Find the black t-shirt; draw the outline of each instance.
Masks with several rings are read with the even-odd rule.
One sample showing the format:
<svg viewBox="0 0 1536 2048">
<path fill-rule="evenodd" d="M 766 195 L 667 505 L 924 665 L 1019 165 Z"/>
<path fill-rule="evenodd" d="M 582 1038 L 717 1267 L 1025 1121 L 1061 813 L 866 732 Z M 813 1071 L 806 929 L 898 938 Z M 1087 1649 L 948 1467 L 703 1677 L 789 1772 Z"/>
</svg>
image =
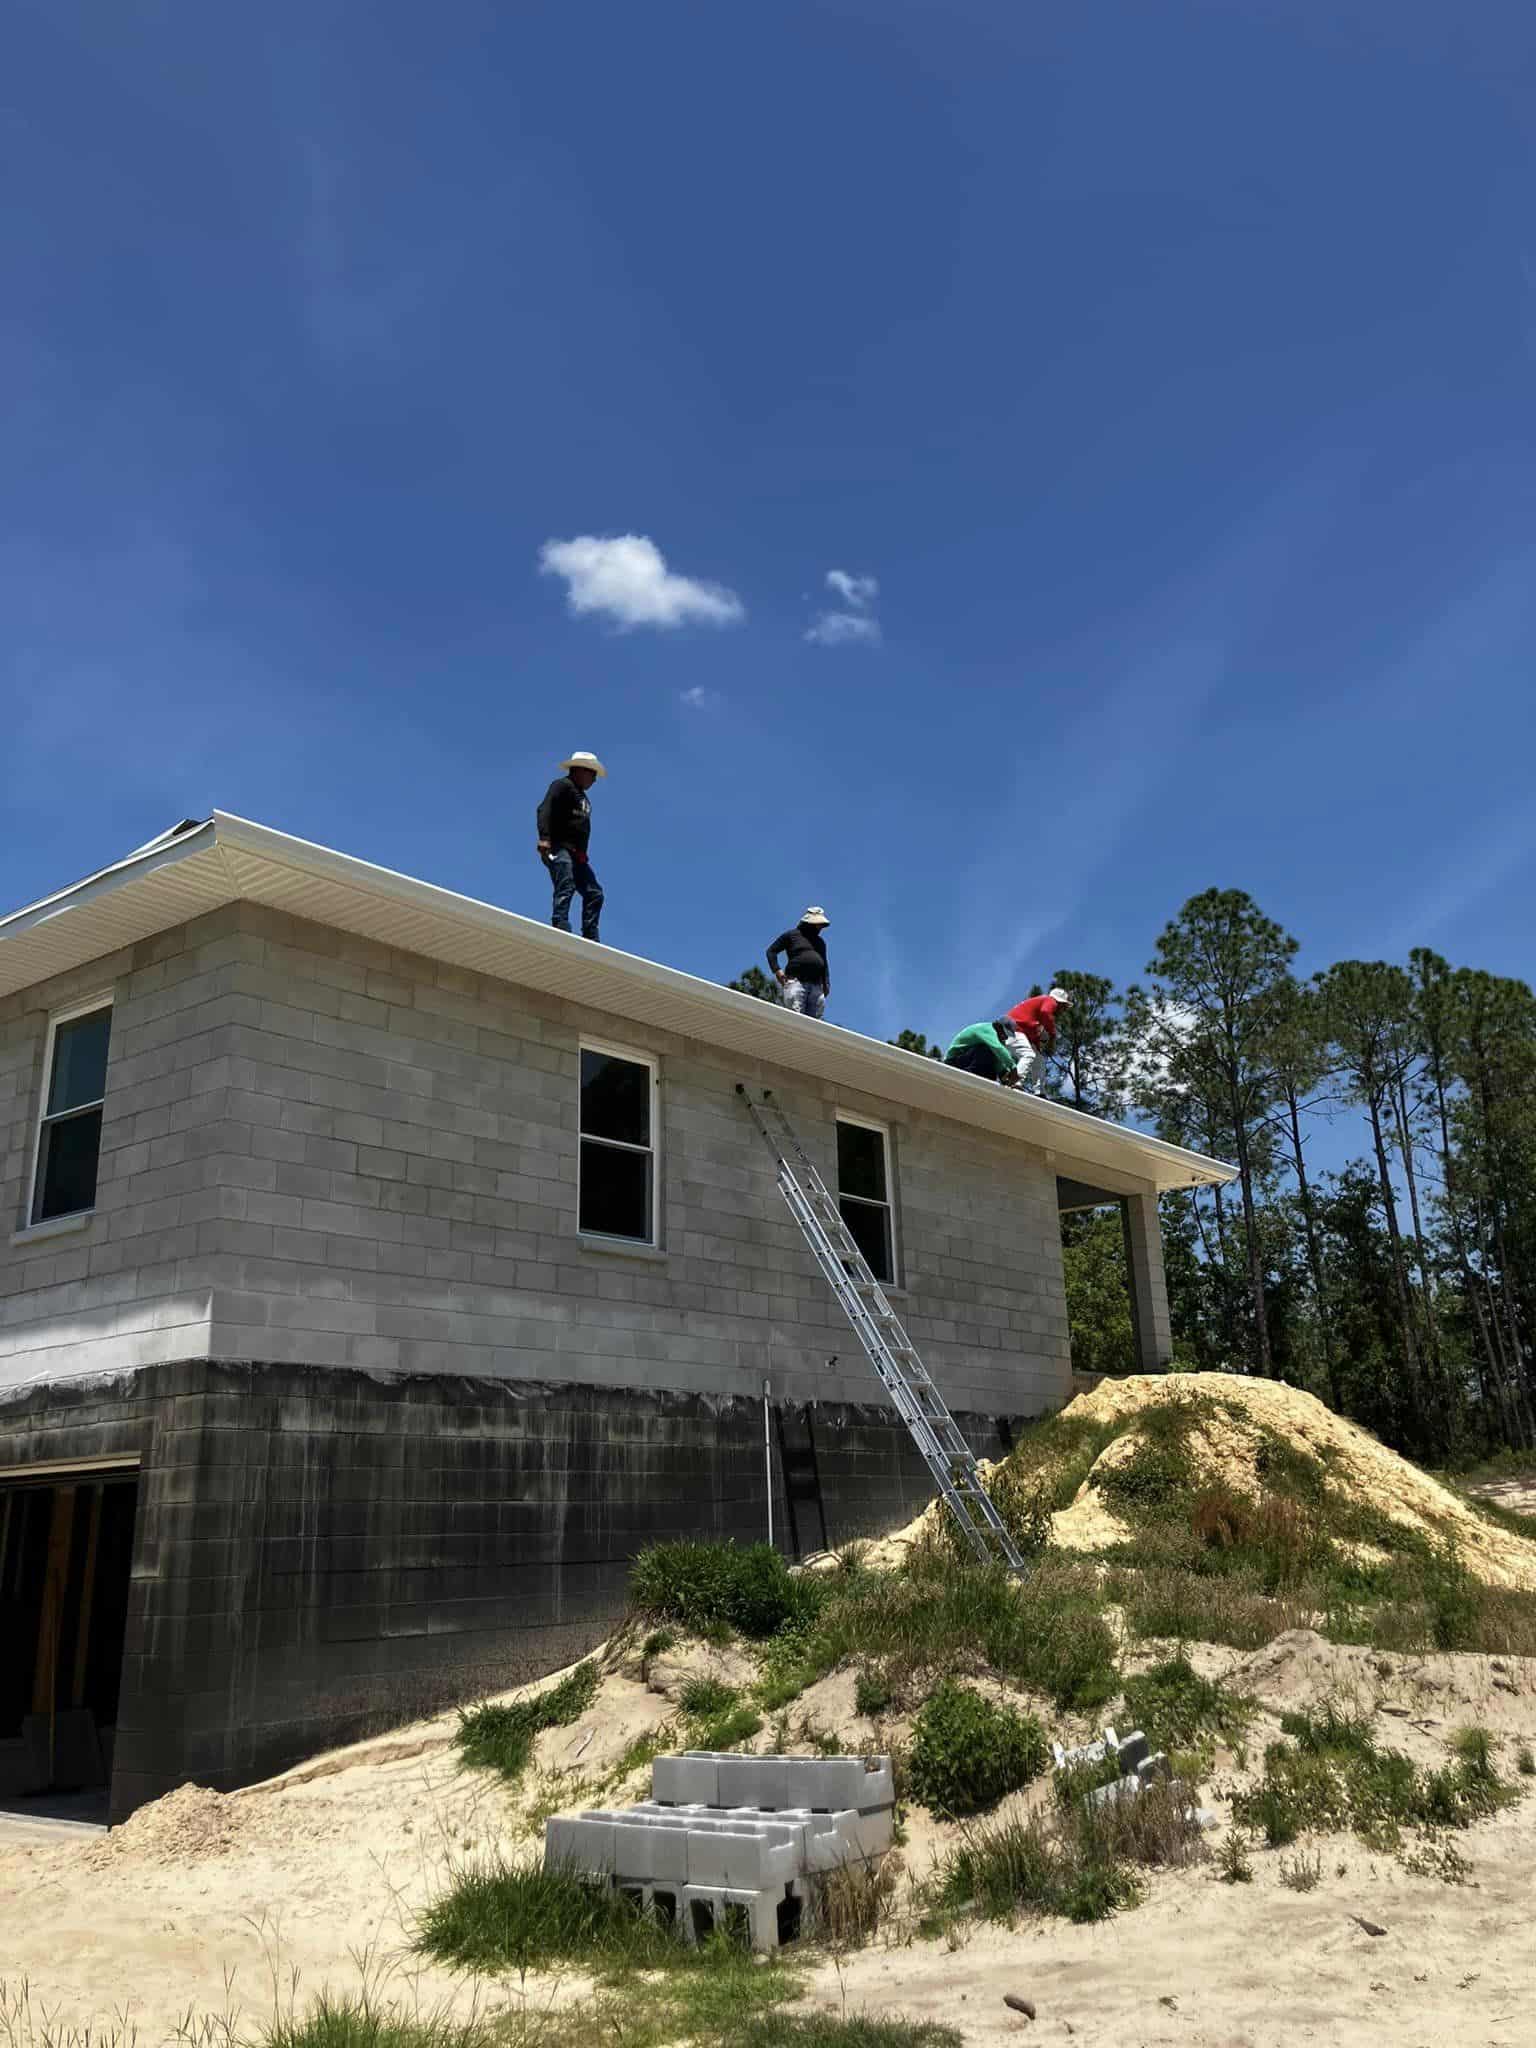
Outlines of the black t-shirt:
<svg viewBox="0 0 1536 2048">
<path fill-rule="evenodd" d="M 777 971 L 777 955 L 786 954 L 785 971 L 789 977 L 807 985 L 826 986 L 829 978 L 825 939 L 820 928 L 798 925 L 777 937 L 766 950 L 769 967 Z"/>
<path fill-rule="evenodd" d="M 537 835 L 556 848 L 567 848 L 582 852 L 587 851 L 590 834 L 590 806 L 586 793 L 577 788 L 568 775 L 562 775 L 552 782 L 537 812 Z"/>
</svg>

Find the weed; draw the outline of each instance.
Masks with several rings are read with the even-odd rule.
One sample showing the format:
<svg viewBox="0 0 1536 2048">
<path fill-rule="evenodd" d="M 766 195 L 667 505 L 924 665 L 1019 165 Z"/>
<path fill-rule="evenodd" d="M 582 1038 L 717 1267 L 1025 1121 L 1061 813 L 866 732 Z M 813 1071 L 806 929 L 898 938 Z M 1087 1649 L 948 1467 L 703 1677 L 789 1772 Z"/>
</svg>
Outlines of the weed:
<svg viewBox="0 0 1536 2048">
<path fill-rule="evenodd" d="M 934 1904 L 954 1910 L 971 1901 L 986 1919 L 1012 1921 L 1020 1911 L 1061 1916 L 1079 1922 L 1098 1920 L 1136 1903 L 1142 1891 L 1137 1867 L 1186 1863 L 1203 1852 L 1175 1794 L 1156 1786 L 1137 1798 L 1110 1802 L 1096 1809 L 1079 1805 L 1052 1814 L 977 1823 L 939 1866 Z"/>
<path fill-rule="evenodd" d="M 458 2021 L 443 2014 L 413 2015 L 391 2004 L 378 2002 L 366 1991 L 356 1997 L 336 1996 L 323 1990 L 306 2013 L 278 2016 L 264 2032 L 262 2048 L 495 2048 L 497 2031 L 488 2021 Z"/>
<path fill-rule="evenodd" d="M 658 1620 L 675 1622 L 707 1638 L 710 1630 L 733 1629 L 754 1640 L 769 1638 L 789 1624 L 811 1620 L 825 1597 L 823 1580 L 812 1574 L 792 1574 L 778 1551 L 765 1543 L 742 1547 L 681 1540 L 655 1546 L 640 1553 L 631 1571 L 631 1596 L 637 1610 Z"/>
<path fill-rule="evenodd" d="M 732 2033 L 732 2048 L 963 2048 L 963 2036 L 945 2024 L 878 2015 L 799 2015 L 775 2011 Z"/>
<path fill-rule="evenodd" d="M 1493 1755 L 1498 1740 L 1485 1728 L 1475 1724 L 1461 1727 L 1452 1734 L 1450 1746 L 1453 1754 L 1465 1765 L 1474 1771 L 1489 1775 L 1494 1773 Z"/>
<path fill-rule="evenodd" d="M 762 1717 L 749 1705 L 744 1703 L 730 1707 L 717 1717 L 696 1722 L 691 1726 L 692 1746 L 705 1750 L 722 1751 L 740 1748 L 758 1734 L 763 1726 Z"/>
<path fill-rule="evenodd" d="M 871 1864 L 848 1864 L 827 1872 L 818 1882 L 814 1892 L 807 1931 L 816 1942 L 835 1949 L 856 1947 L 872 1937 L 891 1912 L 896 1886 L 896 1875 L 887 1858 Z"/>
<path fill-rule="evenodd" d="M 1231 1884 L 1252 1882 L 1252 1865 L 1242 1833 L 1234 1827 L 1225 1838 L 1218 1856 L 1218 1874 L 1222 1882 Z"/>
<path fill-rule="evenodd" d="M 936 1813 L 961 1817 L 981 1811 L 1040 1774 L 1047 1760 L 1046 1740 L 1038 1722 L 952 1681 L 944 1681 L 925 1704 L 915 1719 L 909 1767 L 912 1797 Z"/>
<path fill-rule="evenodd" d="M 701 1676 L 686 1682 L 679 1695 L 679 1703 L 684 1713 L 694 1718 L 707 1719 L 717 1718 L 737 1703 L 739 1696 L 738 1690 L 706 1676 Z"/>
<path fill-rule="evenodd" d="M 599 1686 L 599 1672 L 593 1663 L 580 1664 L 554 1687 L 536 1697 L 504 1705 L 487 1703 L 461 1713 L 456 1738 L 462 1761 L 469 1767 L 496 1769 L 503 1777 L 515 1782 L 529 1763 L 536 1735 L 544 1729 L 573 1723 L 591 1703 Z"/>
<path fill-rule="evenodd" d="M 1516 1768 L 1522 1776 L 1536 1776 L 1536 1757 L 1529 1745 L 1522 1745 L 1516 1753 Z"/>
<path fill-rule="evenodd" d="M 1291 1858 L 1281 1857 L 1279 1865 L 1280 1882 L 1287 1888 L 1300 1893 L 1311 1892 L 1320 1883 L 1322 1874 L 1322 1860 L 1320 1851 L 1309 1855 L 1303 1851 Z"/>
<path fill-rule="evenodd" d="M 1124 1695 L 1132 1725 L 1144 1730 L 1155 1749 L 1188 1748 L 1215 1738 L 1229 1742 L 1241 1737 L 1255 1711 L 1255 1703 L 1232 1692 L 1217 1681 L 1200 1677 L 1182 1652 L 1125 1681 Z"/>
<path fill-rule="evenodd" d="M 1453 1844 L 1440 1838 L 1430 1837 L 1402 1857 L 1403 1867 L 1416 1875 L 1432 1877 L 1449 1884 L 1464 1884 L 1470 1876 L 1472 1866 Z"/>
<path fill-rule="evenodd" d="M 1519 1795 L 1499 1778 L 1481 1731 L 1466 1731 L 1465 1749 L 1454 1765 L 1422 1773 L 1402 1753 L 1378 1748 L 1366 1721 L 1329 1707 L 1320 1715 L 1285 1715 L 1281 1727 L 1293 1740 L 1270 1745 L 1261 1784 L 1233 1799 L 1234 1823 L 1262 1831 L 1271 1847 L 1290 1846 L 1302 1832 L 1337 1832 L 1351 1828 L 1368 1846 L 1381 1851 L 1398 1851 L 1405 1828 L 1427 1831 L 1464 1828 L 1508 1804 Z"/>
<path fill-rule="evenodd" d="M 883 1672 L 876 1666 L 864 1666 L 857 1672 L 855 1682 L 855 1710 L 859 1715 L 869 1717 L 881 1714 L 890 1706 L 893 1694 L 889 1681 Z"/>
</svg>

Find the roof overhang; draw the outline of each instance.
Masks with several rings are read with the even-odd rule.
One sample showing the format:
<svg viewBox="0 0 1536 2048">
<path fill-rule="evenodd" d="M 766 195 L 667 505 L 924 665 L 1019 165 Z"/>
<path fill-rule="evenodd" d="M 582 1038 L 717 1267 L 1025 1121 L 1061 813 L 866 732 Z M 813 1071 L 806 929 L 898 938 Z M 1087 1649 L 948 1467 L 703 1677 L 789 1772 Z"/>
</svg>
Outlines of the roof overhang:
<svg viewBox="0 0 1536 2048">
<path fill-rule="evenodd" d="M 222 812 L 201 823 L 189 821 L 114 865 L 0 921 L 0 996 L 15 993 L 235 901 L 247 900 L 622 1018 L 693 1037 L 721 1049 L 1015 1139 L 1041 1150 L 1060 1173 L 1123 1193 L 1150 1186 L 1160 1191 L 1230 1181 L 1236 1170 L 1224 1163 L 1032 1095 L 1011 1091 L 827 1022 L 815 1022 L 674 969 L 563 933 L 547 925 Z"/>
</svg>

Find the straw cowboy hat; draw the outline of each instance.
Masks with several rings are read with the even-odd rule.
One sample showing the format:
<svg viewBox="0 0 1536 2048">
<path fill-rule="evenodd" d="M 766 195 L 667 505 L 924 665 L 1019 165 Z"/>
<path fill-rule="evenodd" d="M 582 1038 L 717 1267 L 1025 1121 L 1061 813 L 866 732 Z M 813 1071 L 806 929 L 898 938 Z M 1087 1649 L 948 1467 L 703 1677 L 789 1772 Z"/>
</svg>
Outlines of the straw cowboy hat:
<svg viewBox="0 0 1536 2048">
<path fill-rule="evenodd" d="M 568 771 L 574 768 L 590 769 L 598 778 L 606 778 L 607 771 L 596 755 L 585 751 L 576 751 L 559 764 L 562 770 Z"/>
</svg>

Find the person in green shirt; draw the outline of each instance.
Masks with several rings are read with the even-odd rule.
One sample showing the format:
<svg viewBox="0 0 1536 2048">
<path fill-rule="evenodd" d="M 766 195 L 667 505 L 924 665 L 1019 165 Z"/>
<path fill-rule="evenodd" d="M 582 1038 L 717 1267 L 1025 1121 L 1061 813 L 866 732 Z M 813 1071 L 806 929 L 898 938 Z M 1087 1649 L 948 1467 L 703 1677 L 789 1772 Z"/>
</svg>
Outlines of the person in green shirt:
<svg viewBox="0 0 1536 2048">
<path fill-rule="evenodd" d="M 994 1080 L 1005 1086 L 1016 1086 L 1018 1059 L 1011 1046 L 1015 1034 L 1011 1024 L 1005 1019 L 973 1024 L 958 1033 L 945 1053 L 945 1064 L 963 1071 Z"/>
</svg>

